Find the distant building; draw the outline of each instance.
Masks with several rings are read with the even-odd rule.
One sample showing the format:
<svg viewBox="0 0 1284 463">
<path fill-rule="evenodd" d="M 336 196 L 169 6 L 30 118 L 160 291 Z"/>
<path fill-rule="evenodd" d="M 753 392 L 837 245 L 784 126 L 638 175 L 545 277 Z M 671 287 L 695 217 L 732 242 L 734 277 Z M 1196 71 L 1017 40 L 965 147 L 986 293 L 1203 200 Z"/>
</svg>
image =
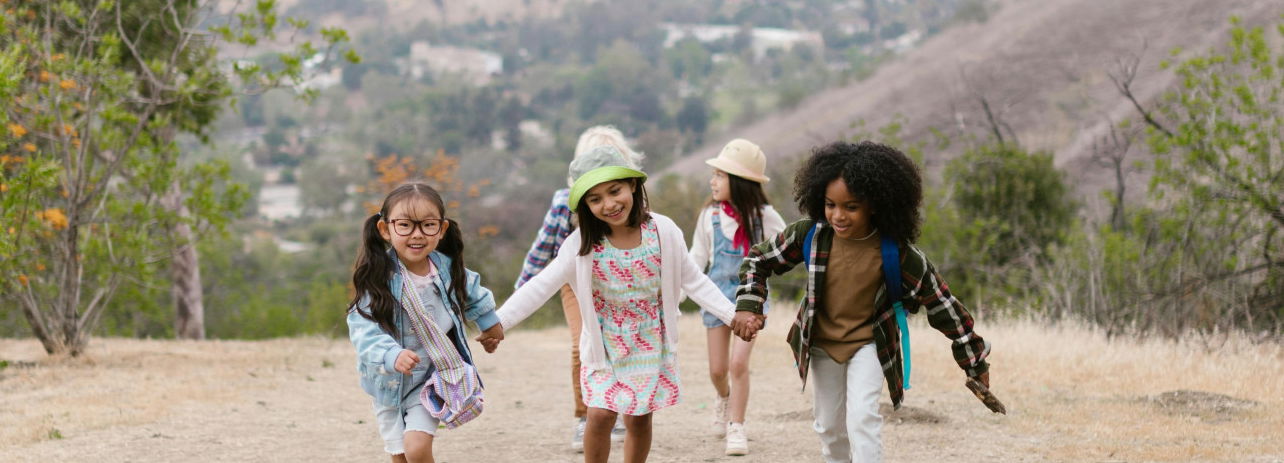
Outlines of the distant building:
<svg viewBox="0 0 1284 463">
<path fill-rule="evenodd" d="M 751 46 L 755 59 L 763 58 L 769 49 L 780 49 L 789 50 L 798 45 L 806 45 L 819 50 L 824 48 L 824 40 L 819 32 L 790 30 L 777 28 L 749 28 L 752 39 Z M 683 38 L 690 37 L 704 43 L 712 42 L 724 39 L 732 39 L 741 31 L 741 27 L 729 25 L 661 23 L 661 27 L 666 33 L 664 45 L 667 49 Z"/>
<path fill-rule="evenodd" d="M 295 83 L 294 88 L 296 92 L 302 92 L 308 90 L 322 90 L 339 84 L 342 80 L 342 70 L 341 66 L 335 66 L 329 69 L 323 71 L 321 66 L 327 61 L 327 57 L 325 53 L 319 52 L 302 61 L 302 73 L 303 79 L 299 82 Z"/>
<path fill-rule="evenodd" d="M 339 84 L 342 80 L 342 69 L 338 67 L 334 67 L 327 72 L 314 72 L 309 76 L 295 86 L 296 91 L 301 92 L 305 90 L 323 90 Z"/>
<path fill-rule="evenodd" d="M 409 74 L 412 78 L 419 79 L 426 75 L 455 74 L 476 85 L 485 85 L 492 77 L 503 73 L 503 58 L 500 54 L 477 49 L 451 46 L 432 46 L 425 40 L 412 43 L 409 56 L 404 63 L 403 72 Z"/>
<path fill-rule="evenodd" d="M 900 36 L 892 39 L 884 40 L 883 47 L 897 53 L 903 53 L 911 49 L 921 41 L 924 35 L 922 31 L 918 30 L 912 30 Z"/>
<path fill-rule="evenodd" d="M 260 191 L 258 206 L 259 216 L 272 221 L 292 219 L 302 217 L 301 189 L 296 185 L 290 184 L 264 184 Z"/>
</svg>

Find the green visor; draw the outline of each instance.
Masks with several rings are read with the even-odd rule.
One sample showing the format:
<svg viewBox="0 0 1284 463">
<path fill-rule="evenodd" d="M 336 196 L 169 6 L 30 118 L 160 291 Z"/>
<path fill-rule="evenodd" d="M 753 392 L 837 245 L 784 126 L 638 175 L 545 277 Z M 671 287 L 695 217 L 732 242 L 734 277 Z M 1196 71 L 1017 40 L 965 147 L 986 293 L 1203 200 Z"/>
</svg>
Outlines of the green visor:
<svg viewBox="0 0 1284 463">
<path fill-rule="evenodd" d="M 629 178 L 640 178 L 644 182 L 648 175 L 640 171 L 620 166 L 604 166 L 592 170 L 582 175 L 575 180 L 570 192 L 569 201 L 569 206 L 572 212 L 575 212 L 581 198 L 592 188 L 602 183 Z"/>
</svg>

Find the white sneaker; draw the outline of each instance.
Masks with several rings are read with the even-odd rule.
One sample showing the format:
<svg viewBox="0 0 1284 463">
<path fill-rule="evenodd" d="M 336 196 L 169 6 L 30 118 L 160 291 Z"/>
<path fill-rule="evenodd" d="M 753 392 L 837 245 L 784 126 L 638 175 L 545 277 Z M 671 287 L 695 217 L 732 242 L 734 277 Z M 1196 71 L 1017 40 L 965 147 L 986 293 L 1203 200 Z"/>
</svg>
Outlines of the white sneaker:
<svg viewBox="0 0 1284 463">
<path fill-rule="evenodd" d="M 623 423 L 622 415 L 617 415 L 617 419 L 610 435 L 610 440 L 613 442 L 624 442 L 626 435 L 626 429 Z"/>
<path fill-rule="evenodd" d="M 721 438 L 725 436 L 727 431 L 727 412 L 729 397 L 716 397 L 714 403 L 714 417 L 710 426 L 710 430 L 715 437 Z"/>
<path fill-rule="evenodd" d="M 727 427 L 726 436 L 726 444 L 725 455 L 730 456 L 742 456 L 748 453 L 747 437 L 745 433 L 743 423 L 729 423 Z"/>
<path fill-rule="evenodd" d="M 572 450 L 578 453 L 583 453 L 583 438 L 586 424 L 586 420 L 583 416 L 575 419 L 573 439 L 572 437 L 571 446 Z"/>
</svg>

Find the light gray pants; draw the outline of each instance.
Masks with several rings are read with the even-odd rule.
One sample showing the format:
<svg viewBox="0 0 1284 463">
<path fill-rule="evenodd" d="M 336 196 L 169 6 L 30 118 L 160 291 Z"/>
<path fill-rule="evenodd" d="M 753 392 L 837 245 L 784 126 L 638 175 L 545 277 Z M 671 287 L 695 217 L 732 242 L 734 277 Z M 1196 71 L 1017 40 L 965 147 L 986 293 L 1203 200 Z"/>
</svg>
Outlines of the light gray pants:
<svg viewBox="0 0 1284 463">
<path fill-rule="evenodd" d="M 877 463 L 882 461 L 881 430 L 883 420 L 878 410 L 878 403 L 884 380 L 874 342 L 859 349 L 849 361 L 842 363 L 835 362 L 829 355 L 819 348 L 812 348 L 810 374 L 813 381 L 814 407 L 814 428 L 821 440 L 823 460 L 828 463 Z"/>
</svg>

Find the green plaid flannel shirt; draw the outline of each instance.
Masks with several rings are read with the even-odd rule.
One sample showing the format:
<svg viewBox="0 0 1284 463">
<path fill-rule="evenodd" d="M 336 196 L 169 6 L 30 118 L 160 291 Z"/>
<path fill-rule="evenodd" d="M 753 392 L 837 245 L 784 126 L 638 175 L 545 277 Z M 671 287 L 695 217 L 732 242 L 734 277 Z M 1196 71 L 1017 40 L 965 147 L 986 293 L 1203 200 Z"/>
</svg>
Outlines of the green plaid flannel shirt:
<svg viewBox="0 0 1284 463">
<path fill-rule="evenodd" d="M 973 331 L 973 319 L 964 306 L 952 296 L 946 283 L 919 249 L 911 245 L 902 248 L 900 253 L 903 291 L 903 305 L 912 314 L 925 307 L 929 324 L 952 341 L 954 359 L 969 377 L 977 377 L 988 370 L 986 359 L 990 351 L 990 345 Z M 768 276 L 783 274 L 804 261 L 803 250 L 805 237 L 816 221 L 805 218 L 790 225 L 773 240 L 763 242 L 753 247 L 740 268 L 741 285 L 737 289 L 737 310 L 761 314 L 762 306 L 768 295 L 767 280 Z M 825 290 L 825 272 L 834 233 L 827 223 L 820 222 L 811 247 L 805 296 L 787 339 L 792 350 L 799 373 L 805 387 L 809 366 L 813 326 L 817 308 L 823 306 Z M 894 407 L 898 408 L 903 400 L 901 343 L 894 309 L 890 301 L 886 300 L 885 288 L 880 288 L 875 299 L 874 340 Z"/>
</svg>

